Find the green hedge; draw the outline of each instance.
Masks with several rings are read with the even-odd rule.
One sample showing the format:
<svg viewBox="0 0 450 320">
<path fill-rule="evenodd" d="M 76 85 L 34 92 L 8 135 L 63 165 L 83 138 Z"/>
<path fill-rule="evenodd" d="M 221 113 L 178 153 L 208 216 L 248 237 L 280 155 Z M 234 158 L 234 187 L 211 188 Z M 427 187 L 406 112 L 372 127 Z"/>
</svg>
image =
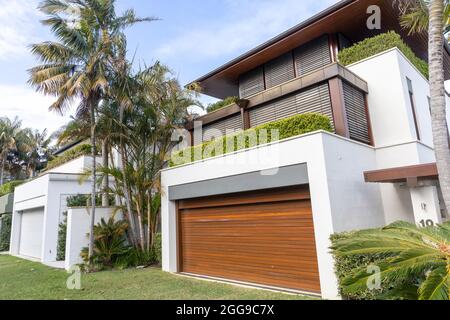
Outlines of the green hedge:
<svg viewBox="0 0 450 320">
<path fill-rule="evenodd" d="M 12 214 L 4 214 L 0 219 L 2 219 L 1 227 L 0 232 L 0 252 L 5 251 L 9 251 L 10 239 L 11 230 L 12 218 Z"/>
<path fill-rule="evenodd" d="M 91 145 L 89 144 L 84 144 L 77 146 L 65 152 L 65 153 L 58 157 L 48 162 L 46 169 L 47 170 L 52 169 L 61 165 L 77 158 L 84 155 L 90 155 L 91 153 Z"/>
<path fill-rule="evenodd" d="M 239 98 L 237 97 L 229 97 L 225 99 L 208 105 L 206 109 L 207 112 L 209 113 L 217 110 L 232 104 L 239 100 Z"/>
<path fill-rule="evenodd" d="M 67 232 L 67 212 L 63 212 L 64 220 L 59 225 L 58 235 L 57 250 L 57 261 L 64 261 L 65 259 L 66 244 Z"/>
<path fill-rule="evenodd" d="M 89 194 L 79 194 L 72 196 L 68 197 L 66 201 L 67 207 L 71 208 L 72 207 L 82 207 L 91 206 L 91 195 Z M 96 198 L 96 204 L 97 206 L 101 206 L 102 202 L 102 195 L 101 193 L 97 193 Z M 115 203 L 115 199 L 114 195 L 109 195 L 109 202 L 111 206 Z"/>
<path fill-rule="evenodd" d="M 390 49 L 397 47 L 426 78 L 428 78 L 429 71 L 427 62 L 417 57 L 410 47 L 408 47 L 402 39 L 400 35 L 392 31 L 375 36 L 371 38 L 368 38 L 354 45 L 339 52 L 338 58 L 340 63 L 344 65 L 349 65 L 367 58 Z"/>
<path fill-rule="evenodd" d="M 332 252 L 335 260 L 335 272 L 338 279 L 340 296 L 345 300 L 368 300 L 393 299 L 400 299 L 400 297 L 396 298 L 395 289 L 401 286 L 400 284 L 393 282 L 383 282 L 380 289 L 376 290 L 365 289 L 355 293 L 347 293 L 342 283 L 344 279 L 359 268 L 365 268 L 371 265 L 376 265 L 388 257 L 390 256 L 386 254 L 366 254 L 346 256 L 338 255 L 332 248 Z M 332 235 L 330 239 L 332 243 L 332 247 L 335 247 L 340 240 L 352 239 L 358 231 L 353 232 L 346 232 Z"/>
<path fill-rule="evenodd" d="M 259 145 L 319 130 L 332 131 L 331 121 L 327 116 L 315 113 L 309 113 L 292 116 L 292 117 L 269 123 L 243 131 L 239 133 L 218 138 L 212 141 L 188 148 L 174 153 L 170 162 L 171 167 L 188 163 L 199 160 L 221 155 Z M 279 136 L 272 137 L 272 131 L 278 132 Z M 196 154 L 202 155 L 197 159 Z M 250 137 L 255 137 L 257 141 L 253 138 Z"/>
<path fill-rule="evenodd" d="M 10 193 L 13 193 L 16 187 L 24 183 L 24 181 L 20 180 L 14 180 L 16 181 L 11 181 L 0 186 L 0 197 Z"/>
</svg>

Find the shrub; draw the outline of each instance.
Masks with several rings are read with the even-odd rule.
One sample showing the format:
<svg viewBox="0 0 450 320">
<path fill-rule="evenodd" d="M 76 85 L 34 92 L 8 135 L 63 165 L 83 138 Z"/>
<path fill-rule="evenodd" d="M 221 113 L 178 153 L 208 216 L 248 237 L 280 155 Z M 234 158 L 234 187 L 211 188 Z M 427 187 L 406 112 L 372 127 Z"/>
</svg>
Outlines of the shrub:
<svg viewBox="0 0 450 320">
<path fill-rule="evenodd" d="M 2 221 L 0 231 L 0 252 L 5 251 L 9 251 L 10 241 L 11 228 L 12 220 L 12 214 L 4 214 L 0 219 L 2 219 Z"/>
<path fill-rule="evenodd" d="M 77 158 L 84 155 L 89 155 L 91 154 L 91 150 L 92 148 L 90 144 L 84 144 L 77 146 L 67 151 L 62 155 L 48 162 L 46 169 L 47 170 L 52 169 L 61 165 Z"/>
<path fill-rule="evenodd" d="M 0 197 L 10 193 L 13 193 L 16 187 L 24 183 L 24 181 L 20 180 L 13 180 L 15 181 L 11 181 L 0 186 Z"/>
<path fill-rule="evenodd" d="M 64 217 L 63 221 L 59 225 L 58 235 L 57 252 L 57 261 L 64 261 L 65 259 L 66 244 L 67 230 L 67 212 L 62 213 Z"/>
<path fill-rule="evenodd" d="M 107 222 L 105 219 L 101 219 L 100 223 L 94 226 L 94 250 L 90 262 L 88 256 L 88 248 L 84 248 L 82 251 L 81 256 L 86 263 L 91 262 L 94 265 L 100 265 L 104 267 L 113 267 L 118 258 L 129 252 L 129 248 L 126 243 L 126 239 L 125 234 L 129 225 L 124 220 L 115 221 L 114 217 L 110 217 Z"/>
<path fill-rule="evenodd" d="M 400 35 L 392 31 L 386 33 L 375 36 L 371 38 L 368 38 L 354 45 L 339 52 L 339 62 L 344 65 L 348 65 L 362 60 L 387 50 L 397 47 L 410 61 L 427 79 L 429 72 L 427 62 L 417 57 L 410 47 L 408 47 L 402 39 Z"/>
<path fill-rule="evenodd" d="M 192 162 L 197 159 L 196 155 L 200 153 L 202 159 L 221 155 L 255 146 L 254 144 L 258 145 L 307 133 L 319 130 L 323 130 L 331 132 L 332 128 L 330 120 L 327 116 L 315 113 L 308 113 L 294 116 L 284 119 L 261 125 L 235 134 L 218 138 L 212 141 L 188 148 L 174 153 L 170 162 L 170 166 L 180 165 Z M 278 137 L 272 137 L 273 130 L 279 133 Z M 256 137 L 256 141 L 252 141 L 252 137 Z"/>
<path fill-rule="evenodd" d="M 370 265 L 378 265 L 387 258 L 393 256 L 389 254 L 371 254 L 349 255 L 340 255 L 336 254 L 336 250 L 332 249 L 335 261 L 335 272 L 338 279 L 339 291 L 342 298 L 346 300 L 375 300 L 388 298 L 392 299 L 396 296 L 394 290 L 401 287 L 403 289 L 405 288 L 405 284 L 400 284 L 393 281 L 389 282 L 385 281 L 381 283 L 381 288 L 377 290 L 366 289 L 350 294 L 345 292 L 343 282 L 348 275 L 360 268 L 366 268 Z M 363 231 L 356 231 L 354 232 L 346 232 L 332 235 L 330 238 L 333 248 L 341 240 L 353 239 L 359 232 L 365 232 Z"/>
<path fill-rule="evenodd" d="M 156 262 L 161 263 L 162 261 L 162 242 L 161 233 L 157 233 L 155 236 L 154 245 L 154 253 Z"/>
<path fill-rule="evenodd" d="M 209 113 L 218 110 L 222 108 L 230 105 L 237 102 L 240 99 L 237 97 L 227 97 L 226 99 L 219 101 L 215 103 L 209 104 L 206 109 L 206 111 Z"/>
<path fill-rule="evenodd" d="M 72 196 L 68 197 L 66 201 L 67 205 L 67 207 L 82 207 L 91 206 L 91 195 L 89 194 L 79 194 Z M 97 194 L 96 199 L 96 204 L 97 206 L 101 206 L 102 200 L 102 196 L 101 194 Z M 110 204 L 114 203 L 115 199 L 114 195 L 110 195 L 109 198 L 109 202 Z"/>
</svg>

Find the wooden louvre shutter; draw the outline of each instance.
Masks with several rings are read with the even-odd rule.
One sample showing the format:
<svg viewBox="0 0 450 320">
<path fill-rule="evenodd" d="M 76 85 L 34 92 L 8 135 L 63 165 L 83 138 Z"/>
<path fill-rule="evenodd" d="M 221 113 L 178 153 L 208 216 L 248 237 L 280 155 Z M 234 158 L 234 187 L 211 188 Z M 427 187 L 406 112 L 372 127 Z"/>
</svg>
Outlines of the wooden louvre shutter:
<svg viewBox="0 0 450 320">
<path fill-rule="evenodd" d="M 240 113 L 231 116 L 213 123 L 206 125 L 202 128 L 203 130 L 203 141 L 209 141 L 215 138 L 226 135 L 228 130 L 238 130 L 243 129 L 242 117 Z"/>
<path fill-rule="evenodd" d="M 327 65 L 331 63 L 331 59 L 329 45 L 327 36 L 323 36 L 304 45 L 294 50 L 294 56 L 297 75 L 300 76 L 313 71 Z"/>
<path fill-rule="evenodd" d="M 265 66 L 265 73 L 266 89 L 271 88 L 278 85 L 295 78 L 295 74 L 294 67 L 293 57 L 291 52 L 283 55 L 269 62 Z"/>
<path fill-rule="evenodd" d="M 327 115 L 331 120 L 333 119 L 328 83 L 324 83 L 298 92 L 261 106 L 250 109 L 250 124 L 253 127 L 266 123 L 289 117 L 297 114 L 312 113 L 312 112 Z"/>
<path fill-rule="evenodd" d="M 246 98 L 262 91 L 265 90 L 264 77 L 263 66 L 255 69 L 240 76 L 239 81 L 239 93 L 241 98 Z"/>
<path fill-rule="evenodd" d="M 370 140 L 368 126 L 368 122 L 365 104 L 365 94 L 351 85 L 344 81 L 343 84 L 344 98 L 346 109 L 347 118 L 350 138 L 366 143 L 370 143 Z"/>
</svg>

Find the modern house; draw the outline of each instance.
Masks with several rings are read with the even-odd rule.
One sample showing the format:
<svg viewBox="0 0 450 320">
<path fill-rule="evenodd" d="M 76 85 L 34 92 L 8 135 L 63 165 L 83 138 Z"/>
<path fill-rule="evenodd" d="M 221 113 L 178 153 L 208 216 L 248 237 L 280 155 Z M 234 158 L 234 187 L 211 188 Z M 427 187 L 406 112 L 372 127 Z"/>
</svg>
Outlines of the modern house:
<svg viewBox="0 0 450 320">
<path fill-rule="evenodd" d="M 62 148 L 54 154 L 58 157 L 65 157 L 59 164 L 20 186 L 16 187 L 13 200 L 11 197 L 12 221 L 10 248 L 10 254 L 32 260 L 36 260 L 48 265 L 69 268 L 74 265 L 82 262 L 80 255 L 81 248 L 88 246 L 88 236 L 90 221 L 90 211 L 85 208 L 67 208 L 67 197 L 82 194 L 91 194 L 91 178 L 80 182 L 81 175 L 92 166 L 93 160 L 91 156 L 79 153 L 76 148 L 83 147 L 83 140 Z M 65 261 L 57 262 L 57 252 L 59 225 L 66 219 L 67 225 Z M 96 212 L 96 223 L 102 218 L 109 218 L 114 212 L 113 208 L 99 207 Z M 73 153 L 69 156 L 63 156 L 69 152 Z M 101 159 L 97 158 L 98 164 Z"/>
<path fill-rule="evenodd" d="M 247 129 L 297 114 L 313 112 L 329 116 L 334 132 L 317 131 L 166 169 L 162 173 L 162 227 L 163 269 L 167 271 L 264 287 L 312 293 L 331 299 L 339 297 L 329 237 L 332 233 L 383 226 L 393 221 L 402 220 L 424 224 L 439 223 L 450 217 L 443 209 L 433 149 L 429 100 L 429 85 L 426 77 L 401 49 L 395 46 L 368 56 L 345 66 L 339 61 L 338 52 L 361 41 L 389 31 L 397 32 L 418 58 L 427 60 L 427 36 L 423 34 L 409 36 L 399 25 L 397 11 L 390 0 L 344 0 L 324 11 L 196 80 L 205 94 L 221 99 L 231 96 L 242 98 L 238 102 L 196 119 L 203 126 L 200 135 L 193 131 L 199 124 L 191 123 L 187 125 L 195 144 L 225 135 L 229 129 Z M 381 30 L 369 30 L 367 26 L 368 8 L 371 4 L 379 6 L 381 13 Z M 450 75 L 450 50 L 446 47 L 444 60 L 446 80 Z M 450 123 L 450 110 L 446 116 Z"/>
</svg>

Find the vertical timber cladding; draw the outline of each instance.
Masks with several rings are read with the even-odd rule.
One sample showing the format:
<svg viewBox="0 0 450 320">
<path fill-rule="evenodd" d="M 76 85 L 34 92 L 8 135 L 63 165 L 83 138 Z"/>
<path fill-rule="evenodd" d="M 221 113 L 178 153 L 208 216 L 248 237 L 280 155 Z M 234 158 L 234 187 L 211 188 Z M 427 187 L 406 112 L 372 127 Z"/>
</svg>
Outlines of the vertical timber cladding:
<svg viewBox="0 0 450 320">
<path fill-rule="evenodd" d="M 365 97 L 365 93 L 359 90 L 351 85 L 345 81 L 343 81 L 343 85 L 344 99 L 347 119 L 350 138 L 365 143 L 370 143 L 369 126 L 366 107 Z"/>
<path fill-rule="evenodd" d="M 235 131 L 242 130 L 243 126 L 241 113 L 237 113 L 237 114 L 230 116 L 226 118 L 210 124 L 203 126 L 202 131 L 203 129 L 203 141 L 210 141 L 215 138 L 223 136 L 227 134 L 227 130 L 229 130 L 228 134 L 231 134 L 233 130 Z"/>
<path fill-rule="evenodd" d="M 178 219 L 179 271 L 192 274 L 214 277 L 276 287 L 320 293 L 320 284 L 311 205 L 308 186 L 290 186 L 292 187 L 264 190 L 178 201 Z"/>
<path fill-rule="evenodd" d="M 297 114 L 312 113 L 319 113 L 328 116 L 333 125 L 333 116 L 329 88 L 327 83 L 323 83 L 297 92 L 292 94 L 251 109 L 249 110 L 250 124 L 253 127 L 266 123 L 289 117 Z"/>
</svg>

